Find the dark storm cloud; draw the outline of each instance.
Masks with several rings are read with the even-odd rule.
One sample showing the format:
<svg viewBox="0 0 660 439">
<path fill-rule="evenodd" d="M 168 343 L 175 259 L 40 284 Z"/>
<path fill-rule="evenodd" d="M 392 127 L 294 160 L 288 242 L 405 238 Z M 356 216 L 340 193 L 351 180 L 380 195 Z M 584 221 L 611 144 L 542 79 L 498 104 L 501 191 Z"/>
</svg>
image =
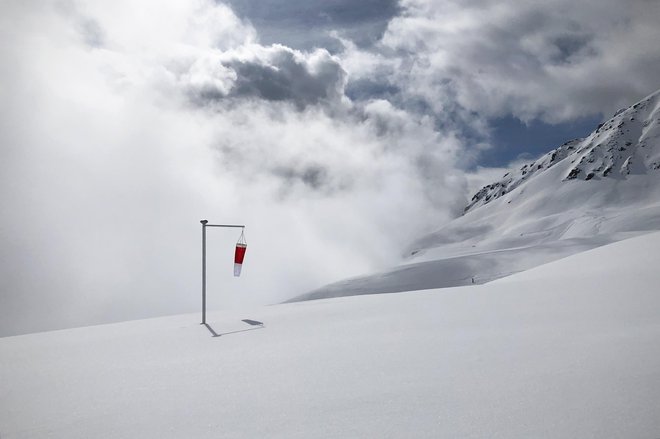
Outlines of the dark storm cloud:
<svg viewBox="0 0 660 439">
<path fill-rule="evenodd" d="M 328 57 L 318 63 L 313 72 L 307 63 L 295 57 L 291 51 L 282 48 L 275 53 L 269 64 L 264 64 L 237 60 L 225 64 L 237 73 L 237 80 L 230 94 L 233 97 L 253 96 L 272 101 L 293 101 L 299 109 L 325 101 L 337 99 L 341 96 L 346 75 L 339 62 Z"/>
<path fill-rule="evenodd" d="M 565 34 L 552 38 L 551 42 L 557 50 L 557 52 L 551 60 L 558 64 L 571 62 L 571 60 L 576 60 L 580 57 L 597 55 L 596 50 L 589 44 L 593 39 L 593 35 L 577 35 Z"/>
<path fill-rule="evenodd" d="M 307 50 L 317 47 L 324 47 L 332 52 L 341 48 L 337 41 L 328 35 L 330 31 L 335 31 L 343 36 L 352 40 L 360 47 L 370 46 L 382 36 L 390 19 L 401 12 L 397 0 L 363 0 L 359 1 L 345 0 L 324 1 L 320 0 L 229 0 L 227 1 L 238 15 L 249 20 L 258 31 L 262 42 L 266 44 L 280 43 L 293 48 Z"/>
<path fill-rule="evenodd" d="M 219 71 L 223 72 L 225 80 L 220 82 L 204 81 L 189 85 L 189 91 L 195 103 L 202 105 L 214 104 L 226 99 L 236 99 L 253 98 L 276 102 L 287 101 L 293 103 L 297 109 L 301 110 L 311 105 L 338 102 L 343 98 L 346 74 L 339 61 L 324 50 L 318 50 L 312 53 L 302 53 L 280 45 L 266 47 L 256 45 L 247 47 L 241 52 L 228 52 L 219 57 L 216 63 L 209 64 L 204 72 L 197 70 L 196 75 L 206 75 L 211 78 Z"/>
</svg>

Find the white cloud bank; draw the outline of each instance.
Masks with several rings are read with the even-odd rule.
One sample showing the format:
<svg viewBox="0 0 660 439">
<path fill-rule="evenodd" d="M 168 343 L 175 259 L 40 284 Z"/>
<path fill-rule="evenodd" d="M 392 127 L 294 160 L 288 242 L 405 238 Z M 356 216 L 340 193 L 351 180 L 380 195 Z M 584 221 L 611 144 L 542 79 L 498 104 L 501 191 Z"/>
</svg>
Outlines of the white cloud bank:
<svg viewBox="0 0 660 439">
<path fill-rule="evenodd" d="M 448 0 L 402 0 L 403 13 L 391 20 L 382 40 L 370 54 L 348 45 L 345 68 L 354 76 L 379 77 L 403 89 L 408 99 L 414 96 L 426 102 L 435 113 L 460 112 L 477 113 L 479 117 L 498 117 L 511 114 L 524 120 L 539 118 L 549 122 L 567 121 L 576 117 L 601 113 L 609 115 L 660 88 L 660 28 L 657 24 L 660 16 L 660 2 L 647 0 L 582 2 L 567 0 L 538 1 Z M 462 114 L 464 122 L 471 119 Z"/>
</svg>

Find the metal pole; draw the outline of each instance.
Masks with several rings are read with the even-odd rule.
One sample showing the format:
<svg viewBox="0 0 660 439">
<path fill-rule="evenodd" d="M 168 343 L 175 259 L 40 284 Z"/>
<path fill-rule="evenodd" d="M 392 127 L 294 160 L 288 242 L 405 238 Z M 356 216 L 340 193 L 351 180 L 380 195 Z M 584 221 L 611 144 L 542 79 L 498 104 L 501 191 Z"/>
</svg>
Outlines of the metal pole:
<svg viewBox="0 0 660 439">
<path fill-rule="evenodd" d="M 212 224 L 207 224 L 207 227 L 214 227 L 233 228 L 245 228 L 245 226 L 243 225 L 230 225 Z"/>
<path fill-rule="evenodd" d="M 208 220 L 201 220 L 200 222 L 202 225 L 202 324 L 206 325 L 206 227 L 212 227 L 235 228 L 240 228 L 244 229 L 246 227 L 243 225 L 222 225 L 208 224 Z"/>
<path fill-rule="evenodd" d="M 201 220 L 202 228 L 202 324 L 206 324 L 206 226 L 208 222 L 207 220 Z"/>
</svg>

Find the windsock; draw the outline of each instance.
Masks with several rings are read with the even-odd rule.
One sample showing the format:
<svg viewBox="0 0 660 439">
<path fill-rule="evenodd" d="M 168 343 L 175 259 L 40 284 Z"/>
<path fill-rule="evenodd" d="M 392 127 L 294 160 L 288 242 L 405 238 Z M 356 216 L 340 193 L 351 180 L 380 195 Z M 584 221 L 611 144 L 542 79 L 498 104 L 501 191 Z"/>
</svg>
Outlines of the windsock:
<svg viewBox="0 0 660 439">
<path fill-rule="evenodd" d="M 247 245 L 245 241 L 244 235 L 242 232 L 239 240 L 236 245 L 235 251 L 234 266 L 234 276 L 239 277 L 241 273 L 241 270 L 246 251 Z"/>
</svg>

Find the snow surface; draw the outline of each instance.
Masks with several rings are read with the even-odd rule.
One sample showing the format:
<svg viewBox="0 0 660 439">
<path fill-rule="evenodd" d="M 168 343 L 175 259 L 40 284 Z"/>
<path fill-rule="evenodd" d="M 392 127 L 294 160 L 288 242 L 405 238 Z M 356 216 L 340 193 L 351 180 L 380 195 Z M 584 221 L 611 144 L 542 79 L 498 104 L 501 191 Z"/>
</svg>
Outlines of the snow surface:
<svg viewBox="0 0 660 439">
<path fill-rule="evenodd" d="M 570 141 L 533 162 L 507 172 L 501 180 L 488 185 L 475 194 L 464 215 L 415 242 L 407 252 L 407 263 L 381 273 L 340 281 L 291 299 L 291 301 L 455 286 L 482 283 L 593 248 L 644 233 L 660 230 L 660 90 L 629 108 L 621 111 L 586 138 Z"/>
<path fill-rule="evenodd" d="M 657 267 L 660 232 L 604 246 L 483 285 L 301 302 L 260 308 L 240 314 L 220 312 L 209 315 L 210 330 L 198 324 L 196 314 L 12 337 L 0 338 L 0 435 L 3 439 L 52 437 L 63 438 L 203 438 L 264 437 L 287 438 L 331 437 L 594 438 L 660 438 L 660 271 Z"/>
</svg>

